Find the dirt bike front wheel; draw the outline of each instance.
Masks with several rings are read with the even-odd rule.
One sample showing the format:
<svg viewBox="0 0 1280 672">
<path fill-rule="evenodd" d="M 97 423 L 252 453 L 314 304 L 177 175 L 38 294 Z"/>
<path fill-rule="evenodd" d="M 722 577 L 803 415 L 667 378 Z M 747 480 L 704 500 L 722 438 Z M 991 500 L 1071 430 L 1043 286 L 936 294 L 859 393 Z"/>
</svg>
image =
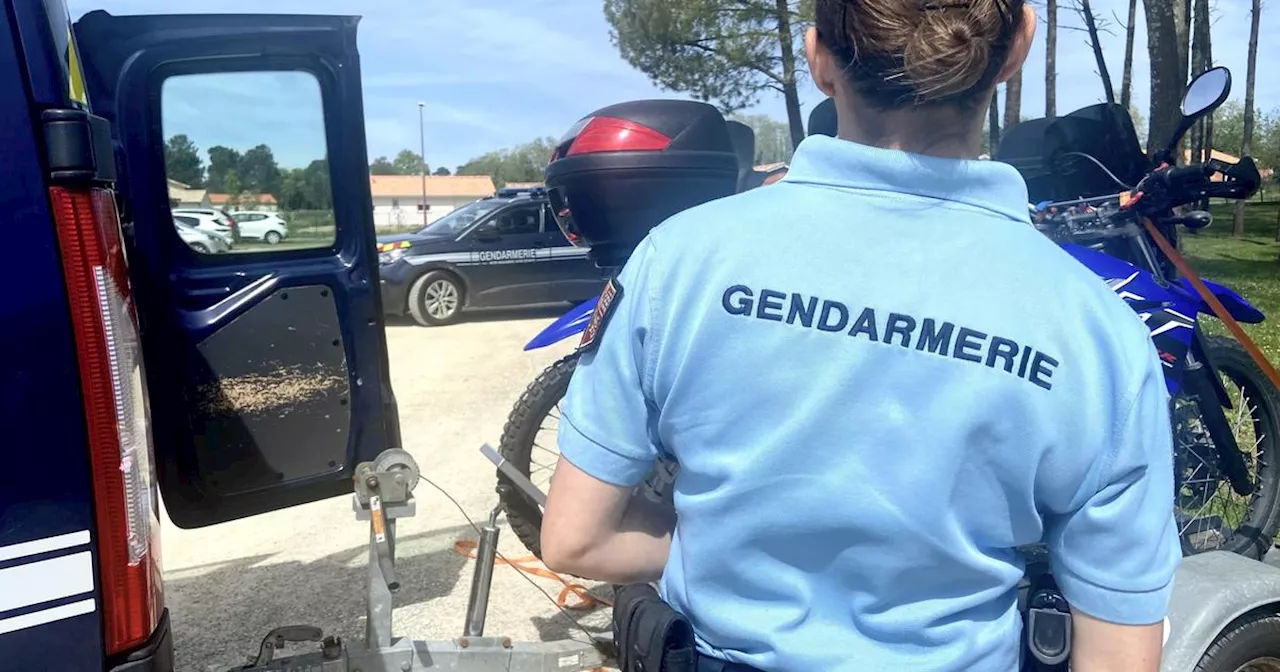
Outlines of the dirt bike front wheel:
<svg viewBox="0 0 1280 672">
<path fill-rule="evenodd" d="M 550 479 L 560 455 L 558 448 L 558 431 L 561 418 L 560 404 L 567 391 L 578 361 L 576 353 L 567 356 L 547 368 L 527 387 L 510 414 L 500 441 L 499 451 L 503 458 L 544 492 L 548 489 Z M 509 524 L 523 545 L 535 556 L 541 558 L 540 537 L 542 511 L 536 503 L 524 495 L 499 473 L 499 495 Z M 644 496 L 665 506 L 673 506 L 673 489 L 678 466 L 670 457 L 660 457 L 651 471 L 636 490 Z"/>
<path fill-rule="evenodd" d="M 1243 458 L 1254 491 L 1246 496 L 1238 495 L 1219 469 L 1216 448 L 1196 408 L 1204 399 L 1197 399 L 1190 407 L 1180 404 L 1175 408 L 1174 422 L 1176 479 L 1178 483 L 1177 514 L 1180 535 L 1186 556 L 1218 549 L 1259 559 L 1271 547 L 1280 525 L 1280 415 L 1280 394 L 1238 341 L 1220 336 L 1208 336 L 1204 341 L 1209 360 L 1216 369 L 1231 401 L 1231 408 L 1222 408 Z M 1220 403 L 1216 398 L 1207 403 Z"/>
<path fill-rule="evenodd" d="M 510 413 L 500 441 L 499 451 L 503 458 L 527 477 L 539 488 L 545 492 L 559 456 L 556 440 L 560 418 L 560 405 L 579 359 L 574 352 L 548 367 L 526 388 Z M 499 493 L 508 523 L 522 544 L 535 556 L 541 557 L 540 536 L 542 513 L 538 505 L 525 496 L 504 477 L 499 475 Z"/>
</svg>

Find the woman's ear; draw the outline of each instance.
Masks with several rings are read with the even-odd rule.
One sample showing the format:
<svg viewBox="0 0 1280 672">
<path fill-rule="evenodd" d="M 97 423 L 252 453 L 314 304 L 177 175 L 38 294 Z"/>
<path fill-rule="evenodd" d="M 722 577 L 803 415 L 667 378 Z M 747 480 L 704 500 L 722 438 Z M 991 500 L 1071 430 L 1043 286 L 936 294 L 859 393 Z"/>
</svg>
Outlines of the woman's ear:
<svg viewBox="0 0 1280 672">
<path fill-rule="evenodd" d="M 840 74 L 840 68 L 836 65 L 834 56 L 818 39 L 816 28 L 810 26 L 805 33 L 805 49 L 811 77 L 818 89 L 828 97 L 834 97 L 836 93 L 835 80 Z"/>
<path fill-rule="evenodd" d="M 1006 82 L 1022 67 L 1028 56 L 1035 35 L 1037 20 L 1034 9 L 1030 2 L 1024 2 L 1022 7 L 1023 17 L 1017 31 L 1013 36 L 1005 63 L 996 80 L 997 84 Z"/>
</svg>

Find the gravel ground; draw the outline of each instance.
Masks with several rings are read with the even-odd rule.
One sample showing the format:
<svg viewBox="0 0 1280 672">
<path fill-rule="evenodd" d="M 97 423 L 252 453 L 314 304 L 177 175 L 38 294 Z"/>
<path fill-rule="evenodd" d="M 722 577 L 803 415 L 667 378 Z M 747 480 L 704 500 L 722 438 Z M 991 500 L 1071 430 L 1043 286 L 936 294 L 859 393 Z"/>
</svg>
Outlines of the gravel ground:
<svg viewBox="0 0 1280 672">
<path fill-rule="evenodd" d="M 179 670 L 209 672 L 243 664 L 271 627 L 309 623 L 355 643 L 363 637 L 367 524 L 354 521 L 349 497 L 341 497 L 203 529 L 179 530 L 165 518 L 161 539 L 167 602 L 171 615 Z M 564 309 L 480 314 L 459 325 L 428 329 L 397 322 L 387 328 L 391 370 L 404 442 L 426 475 L 454 497 L 476 522 L 482 522 L 496 503 L 494 469 L 479 453 L 481 443 L 497 444 L 508 413 L 521 391 L 543 368 L 571 350 L 572 342 L 526 354 L 521 346 Z M 454 542 L 476 536 L 455 506 L 424 482 L 417 488 L 418 515 L 399 523 L 397 564 L 403 586 L 396 597 L 394 632 L 419 639 L 447 639 L 461 635 L 474 562 L 454 552 Z M 533 641 L 584 638 L 544 595 L 512 569 L 499 566 L 495 572 L 485 634 Z M 528 554 L 503 522 L 499 550 L 510 558 Z M 607 629 L 608 609 L 573 613 L 587 628 Z M 554 581 L 534 577 L 535 584 L 555 596 L 562 587 Z"/>
</svg>

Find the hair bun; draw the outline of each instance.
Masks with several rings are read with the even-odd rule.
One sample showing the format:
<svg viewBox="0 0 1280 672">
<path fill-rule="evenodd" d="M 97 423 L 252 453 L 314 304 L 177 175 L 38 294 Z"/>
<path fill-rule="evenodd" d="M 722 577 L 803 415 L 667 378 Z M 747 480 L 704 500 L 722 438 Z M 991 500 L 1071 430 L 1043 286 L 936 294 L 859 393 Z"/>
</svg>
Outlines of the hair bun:
<svg viewBox="0 0 1280 672">
<path fill-rule="evenodd" d="M 1022 19 L 1023 0 L 815 0 L 815 22 L 820 38 L 842 63 L 853 82 L 875 104 L 891 108 L 909 104 L 952 103 L 963 104 L 979 99 L 978 94 L 994 81 Z"/>
<path fill-rule="evenodd" d="M 988 68 L 991 49 L 991 39 L 972 23 L 972 12 L 925 10 L 903 52 L 903 73 L 913 84 L 919 100 L 923 102 L 944 99 L 970 90 L 982 80 Z"/>
</svg>

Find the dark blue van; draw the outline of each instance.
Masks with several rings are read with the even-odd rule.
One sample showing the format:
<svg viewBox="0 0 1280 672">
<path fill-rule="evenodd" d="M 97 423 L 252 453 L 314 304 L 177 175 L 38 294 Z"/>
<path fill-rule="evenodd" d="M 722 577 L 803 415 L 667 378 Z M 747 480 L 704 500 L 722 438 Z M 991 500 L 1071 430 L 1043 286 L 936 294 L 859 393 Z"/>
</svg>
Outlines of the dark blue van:
<svg viewBox="0 0 1280 672">
<path fill-rule="evenodd" d="M 0 110 L 0 146 L 5 147 L 0 188 L 6 246 L 12 252 L 10 290 L 0 294 L 0 349 L 7 358 L 0 384 L 5 474 L 0 492 L 0 671 L 45 670 L 169 671 L 174 664 L 158 554 L 159 490 L 171 519 L 183 528 L 200 527 L 349 492 L 355 465 L 401 443 L 389 377 L 370 198 L 355 18 L 260 15 L 115 16 L 93 11 L 72 24 L 63 0 L 9 0 L 0 45 L 0 86 L 8 95 Z M 170 211 L 164 147 L 180 112 L 162 120 L 162 102 L 183 78 L 232 74 L 306 76 L 315 92 L 316 158 L 306 175 L 319 175 L 330 227 L 309 241 L 241 254 L 202 255 L 181 242 Z M 281 375 L 297 382 L 287 394 L 270 387 Z"/>
</svg>

